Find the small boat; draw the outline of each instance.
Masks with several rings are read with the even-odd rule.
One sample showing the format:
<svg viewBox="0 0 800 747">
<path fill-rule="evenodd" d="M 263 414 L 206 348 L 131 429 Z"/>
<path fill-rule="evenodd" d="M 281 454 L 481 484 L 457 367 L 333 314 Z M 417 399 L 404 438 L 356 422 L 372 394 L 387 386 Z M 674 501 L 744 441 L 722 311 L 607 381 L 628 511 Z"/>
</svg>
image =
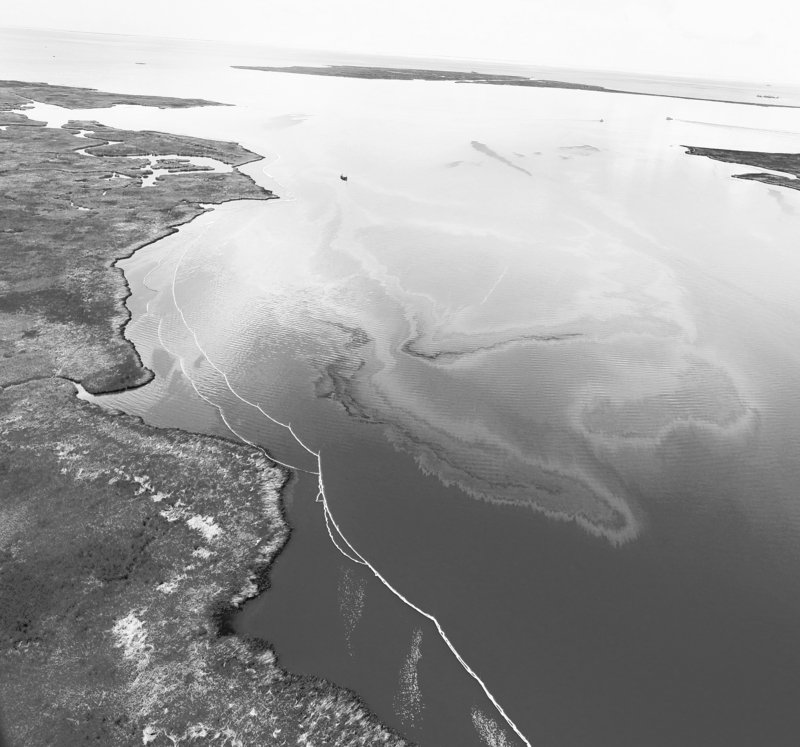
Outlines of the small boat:
<svg viewBox="0 0 800 747">
<path fill-rule="evenodd" d="M 340 174 L 340 179 L 343 181 L 348 181 L 348 177 L 346 175 L 342 174 Z"/>
</svg>

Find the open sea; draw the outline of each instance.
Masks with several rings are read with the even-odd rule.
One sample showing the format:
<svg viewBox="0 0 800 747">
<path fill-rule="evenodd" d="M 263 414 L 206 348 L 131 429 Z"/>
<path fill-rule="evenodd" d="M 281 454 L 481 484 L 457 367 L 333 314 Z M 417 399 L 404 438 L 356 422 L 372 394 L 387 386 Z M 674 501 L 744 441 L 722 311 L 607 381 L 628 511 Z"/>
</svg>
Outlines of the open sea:
<svg viewBox="0 0 800 747">
<path fill-rule="evenodd" d="M 359 80 L 237 70 L 229 66 L 345 63 L 527 74 L 677 96 L 696 96 L 800 105 L 800 91 L 731 82 L 684 81 L 514 67 L 476 61 L 375 59 L 127 37 L 0 32 L 1 77 L 145 94 L 206 98 L 234 105 L 177 111 L 128 106 L 73 112 L 38 105 L 32 116 L 57 125 L 71 118 L 239 142 L 264 158 L 241 168 L 280 200 L 227 202 L 120 264 L 133 290 L 127 334 L 157 376 L 152 385 L 100 400 L 159 425 L 243 438 L 295 470 L 284 499 L 292 538 L 273 566 L 269 590 L 247 604 L 235 622 L 238 632 L 272 642 L 285 669 L 328 678 L 357 692 L 380 718 L 423 746 L 648 747 L 796 747 L 800 736 L 800 192 L 730 177 L 755 170 L 685 155 L 682 145 L 800 153 L 800 109 L 594 92 L 417 81 Z"/>
</svg>

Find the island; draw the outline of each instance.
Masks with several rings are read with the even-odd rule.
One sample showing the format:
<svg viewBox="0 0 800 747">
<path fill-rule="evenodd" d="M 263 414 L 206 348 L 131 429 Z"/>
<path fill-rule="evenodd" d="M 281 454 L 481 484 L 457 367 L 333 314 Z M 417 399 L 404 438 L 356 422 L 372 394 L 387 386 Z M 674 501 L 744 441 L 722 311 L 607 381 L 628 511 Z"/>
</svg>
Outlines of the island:
<svg viewBox="0 0 800 747">
<path fill-rule="evenodd" d="M 453 82 L 467 84 L 494 85 L 575 90 L 693 100 L 697 100 L 765 107 L 798 108 L 797 106 L 763 101 L 739 101 L 731 99 L 711 98 L 704 94 L 699 93 L 695 96 L 607 87 L 598 85 L 541 78 L 532 78 L 518 75 L 483 73 L 472 71 L 453 71 L 422 69 L 341 65 L 335 64 L 323 66 L 274 66 L 232 65 L 234 69 L 266 72 L 381 80 L 389 80 Z M 763 99 L 777 99 L 777 96 L 756 96 Z"/>
<path fill-rule="evenodd" d="M 407 741 L 380 723 L 355 694 L 326 681 L 284 672 L 267 643 L 234 636 L 229 620 L 238 607 L 266 587 L 269 566 L 290 534 L 281 509 L 281 489 L 289 476 L 256 448 L 219 438 L 148 426 L 136 418 L 100 407 L 76 396 L 81 390 L 97 394 L 146 385 L 152 377 L 125 336 L 128 286 L 114 262 L 173 232 L 213 206 L 231 200 L 267 200 L 277 197 L 235 168 L 260 157 L 237 144 L 162 133 L 119 130 L 95 122 L 73 121 L 58 129 L 30 119 L 24 111 L 34 100 L 73 109 L 102 108 L 120 104 L 161 107 L 212 106 L 216 102 L 118 94 L 37 83 L 0 81 L 0 431 L 0 721 L 5 742 L 11 745 L 79 744 L 170 745 L 187 742 L 239 745 L 407 745 Z M 223 163 L 227 172 L 192 167 L 186 159 L 199 156 Z M 146 184 L 153 160 L 164 173 Z"/>
<path fill-rule="evenodd" d="M 730 150 L 692 146 L 680 146 L 686 148 L 687 155 L 703 156 L 717 161 L 755 167 L 780 172 L 780 174 L 760 172 L 733 175 L 733 178 L 757 181 L 774 186 L 780 186 L 795 189 L 800 189 L 800 154 L 792 153 L 767 153 L 763 152 Z"/>
</svg>

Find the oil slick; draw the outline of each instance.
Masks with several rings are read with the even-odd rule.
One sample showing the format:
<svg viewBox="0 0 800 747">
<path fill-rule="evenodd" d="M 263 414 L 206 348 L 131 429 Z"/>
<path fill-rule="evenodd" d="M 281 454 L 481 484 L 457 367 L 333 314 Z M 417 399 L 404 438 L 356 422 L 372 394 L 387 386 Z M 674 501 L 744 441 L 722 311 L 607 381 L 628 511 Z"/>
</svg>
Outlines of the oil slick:
<svg viewBox="0 0 800 747">
<path fill-rule="evenodd" d="M 564 671 L 560 661 L 587 654 L 588 642 L 598 630 L 598 651 L 619 650 L 619 660 L 604 659 L 606 669 L 581 668 L 587 702 L 625 702 L 641 695 L 627 690 L 628 672 L 638 669 L 629 643 L 670 652 L 654 664 L 663 697 L 690 700 L 683 686 L 670 690 L 670 659 L 681 658 L 663 629 L 648 624 L 661 618 L 662 604 L 689 615 L 679 597 L 651 595 L 663 568 L 675 569 L 665 595 L 680 585 L 681 558 L 701 570 L 719 545 L 698 543 L 671 555 L 660 526 L 668 507 L 682 501 L 704 521 L 723 501 L 736 500 L 754 515 L 790 482 L 789 459 L 769 467 L 777 489 L 758 492 L 768 459 L 758 461 L 776 443 L 795 444 L 790 415 L 781 415 L 775 395 L 786 362 L 771 354 L 797 355 L 788 314 L 771 325 L 764 309 L 790 307 L 788 272 L 785 287 L 751 247 L 792 257 L 795 231 L 774 194 L 724 177 L 734 167 L 704 161 L 688 163 L 670 142 L 696 142 L 701 129 L 694 124 L 663 120 L 666 112 L 687 113 L 699 104 L 608 97 L 603 110 L 542 91 L 542 104 L 563 115 L 556 126 L 534 120 L 499 94 L 473 121 L 477 100 L 461 86 L 452 99 L 465 107 L 407 130 L 387 161 L 385 123 L 398 112 L 371 104 L 356 152 L 324 110 L 301 126 L 270 129 L 268 147 L 282 153 L 268 166 L 295 198 L 267 205 L 226 205 L 184 227 L 160 245 L 158 257 L 170 255 L 145 284 L 156 290 L 150 311 L 159 361 L 174 391 L 194 390 L 231 432 L 265 446 L 316 484 L 324 542 L 336 550 L 344 571 L 333 583 L 332 645 L 346 647 L 343 681 L 358 667 L 358 642 L 376 643 L 384 633 L 371 619 L 383 590 L 368 599 L 352 581 L 371 574 L 417 617 L 395 642 L 406 648 L 414 626 L 423 632 L 425 660 L 411 647 L 391 658 L 389 689 L 400 679 L 411 683 L 411 661 L 434 673 L 437 641 L 494 705 L 479 702 L 465 726 L 488 746 L 514 744 L 522 731 L 534 744 L 583 721 L 601 724 L 609 710 L 577 714 L 554 684 Z M 384 491 L 395 470 L 406 478 L 412 472 L 432 505 L 440 494 L 451 515 L 497 517 L 497 527 L 530 531 L 531 543 L 545 550 L 518 548 L 523 571 L 503 589 L 503 602 L 490 597 L 496 587 L 484 583 L 473 599 L 475 616 L 508 631 L 498 610 L 511 597 L 531 595 L 530 607 L 519 612 L 519 629 L 497 642 L 464 635 L 467 605 L 432 604 L 428 577 L 399 574 L 394 547 L 383 555 L 365 540 L 395 527 L 359 525 L 348 508 L 360 508 L 378 496 L 402 504 L 403 487 Z M 357 437 L 352 453 L 334 446 L 356 432 L 380 442 L 385 475 L 370 467 Z M 561 631 L 544 629 L 540 599 L 553 603 L 580 635 L 564 646 Z M 700 128 L 723 141 L 710 144 L 748 146 L 751 130 Z M 490 143 L 492 152 L 526 167 L 532 178 L 495 159 L 472 143 Z M 508 568 L 492 562 L 499 545 L 486 545 L 485 567 L 505 579 Z M 423 571 L 461 579 L 469 569 L 431 566 Z M 737 517 L 727 504 L 714 515 L 722 527 Z M 324 82 L 297 79 L 292 87 L 308 85 L 308 102 Z M 604 689 L 604 671 L 614 671 L 619 692 Z M 337 180 L 343 165 L 359 176 L 345 186 Z M 396 532 L 412 556 L 417 535 Z M 428 730 L 438 719 L 430 702 L 422 721 Z M 367 694 L 374 682 L 361 672 L 356 688 Z M 747 346 L 754 343 L 765 362 L 747 360 Z M 629 592 L 639 605 L 617 619 L 612 610 L 627 610 Z M 730 638 L 745 645 L 744 621 Z M 271 113 L 302 108 L 293 99 Z M 718 585 L 706 588 L 703 600 L 714 600 Z M 539 698 L 532 703 L 529 690 L 535 677 Z M 572 587 L 576 576 L 598 584 Z M 768 421 L 786 423 L 766 435 Z M 348 472 L 367 476 L 347 484 Z M 637 735 L 647 734 L 647 723 L 636 724 Z M 360 503 L 346 492 L 355 483 Z"/>
<path fill-rule="evenodd" d="M 199 338 L 197 331 L 190 326 L 179 301 L 177 289 L 179 273 L 191 244 L 187 244 L 179 253 L 172 272 L 171 295 L 174 308 L 177 312 L 183 326 L 193 341 L 196 350 L 204 361 L 221 377 L 228 391 L 240 402 L 258 411 L 263 418 L 276 425 L 287 430 L 303 450 L 316 458 L 318 486 L 317 501 L 321 504 L 330 540 L 344 557 L 370 571 L 390 593 L 423 618 L 433 624 L 440 637 L 465 672 L 475 681 L 501 717 L 527 747 L 532 747 L 530 742 L 511 718 L 480 677 L 471 667 L 455 647 L 437 618 L 419 607 L 403 594 L 373 565 L 361 554 L 345 536 L 333 516 L 325 489 L 322 464 L 322 455 L 311 448 L 299 437 L 290 423 L 285 423 L 271 415 L 259 404 L 248 399 L 232 387 L 228 374 L 208 355 Z M 267 450 L 245 437 L 231 426 L 222 407 L 201 393 L 196 380 L 188 373 L 183 356 L 179 358 L 181 370 L 199 396 L 218 408 L 221 416 L 232 435 L 239 440 L 261 450 L 267 457 L 272 458 Z M 420 657 L 412 655 L 411 660 L 415 665 Z M 290 469 L 294 469 L 291 465 L 272 459 Z"/>
</svg>

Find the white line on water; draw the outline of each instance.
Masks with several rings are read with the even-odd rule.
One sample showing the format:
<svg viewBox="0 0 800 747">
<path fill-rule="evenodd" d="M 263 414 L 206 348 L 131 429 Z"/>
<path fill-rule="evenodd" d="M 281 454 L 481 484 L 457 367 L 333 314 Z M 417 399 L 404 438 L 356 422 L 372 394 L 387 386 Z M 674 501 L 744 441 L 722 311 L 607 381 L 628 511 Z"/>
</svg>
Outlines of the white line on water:
<svg viewBox="0 0 800 747">
<path fill-rule="evenodd" d="M 393 594 L 410 608 L 433 623 L 443 641 L 462 667 L 479 685 L 496 710 L 527 747 L 532 747 L 529 741 L 507 714 L 482 680 L 464 659 L 452 643 L 439 622 L 435 616 L 421 609 L 391 585 L 388 581 L 376 568 L 357 551 L 344 535 L 333 517 L 328 504 L 324 489 L 322 470 L 321 456 L 318 456 L 319 482 L 319 487 L 325 513 L 336 530 L 339 536 L 347 546 L 357 557 L 362 564 L 369 568 L 379 581 Z"/>
<path fill-rule="evenodd" d="M 316 474 L 318 478 L 318 491 L 317 500 L 322 502 L 326 526 L 330 538 L 334 546 L 348 560 L 368 568 L 379 581 L 396 597 L 412 610 L 433 623 L 442 640 L 468 675 L 475 680 L 502 718 L 527 747 L 533 746 L 507 714 L 483 681 L 464 659 L 452 643 L 436 617 L 417 606 L 394 587 L 352 544 L 344 535 L 334 518 L 329 505 L 323 482 L 321 453 L 313 451 L 297 437 L 290 424 L 285 424 L 266 413 L 261 406 L 246 399 L 233 389 L 227 375 L 210 358 L 200 344 L 197 334 L 189 325 L 177 300 L 176 289 L 178 271 L 190 246 L 188 242 L 176 264 L 172 280 L 172 296 L 174 305 L 179 314 L 184 325 L 193 338 L 196 346 L 205 359 L 222 377 L 231 393 L 242 402 L 259 411 L 270 421 L 287 429 L 299 444 L 307 451 L 316 457 L 318 468 Z M 231 432 L 244 442 L 259 449 L 274 461 L 278 461 L 268 454 L 266 450 L 240 435 L 230 426 L 222 413 L 222 406 L 214 405 L 219 410 L 224 422 Z M 182 371 L 198 394 L 205 400 L 213 405 L 209 399 L 201 394 L 187 373 L 180 358 Z M 336 534 L 350 552 L 343 549 L 334 537 L 331 527 L 335 529 Z"/>
<path fill-rule="evenodd" d="M 323 513 L 328 533 L 333 543 L 342 555 L 346 557 L 356 564 L 366 565 L 365 561 L 349 554 L 346 550 L 342 548 L 334 537 L 331 527 L 332 522 L 328 511 L 323 509 Z M 321 494 L 318 493 L 317 499 L 321 499 Z"/>
<path fill-rule="evenodd" d="M 184 358 L 166 345 L 161 334 L 161 326 L 163 318 L 158 320 L 157 329 L 157 336 L 162 347 L 166 351 L 178 360 L 181 371 L 199 397 L 205 401 L 219 412 L 221 418 L 224 424 L 233 435 L 240 440 L 263 452 L 267 458 L 289 469 L 316 475 L 316 472 L 302 469 L 281 461 L 272 456 L 265 448 L 251 441 L 236 431 L 226 418 L 223 408 L 214 402 L 200 391 L 194 380 L 187 371 L 184 365 Z"/>
<path fill-rule="evenodd" d="M 478 305 L 483 305 L 490 297 L 494 292 L 506 275 L 508 273 L 509 267 L 507 264 L 506 266 L 500 275 L 490 289 L 486 294 L 482 300 Z"/>
<path fill-rule="evenodd" d="M 201 346 L 196 335 L 186 321 L 183 311 L 177 302 L 175 287 L 178 269 L 189 247 L 186 245 L 175 267 L 173 274 L 172 291 L 173 303 L 181 318 L 183 324 L 192 335 L 196 346 L 205 359 L 216 371 L 222 375 L 229 390 L 244 403 L 259 410 L 266 418 L 279 425 L 288 429 L 292 435 L 304 448 L 308 449 L 294 434 L 290 426 L 280 422 L 269 416 L 262 408 L 239 395 L 231 386 L 226 375 L 214 364 Z M 218 410 L 225 425 L 235 436 L 244 442 L 260 450 L 271 460 L 289 469 L 312 474 L 318 474 L 310 470 L 303 469 L 281 461 L 270 454 L 262 447 L 242 436 L 231 426 L 226 417 L 221 406 L 215 404 L 201 393 L 193 380 L 188 374 L 184 366 L 184 357 L 177 355 L 182 372 L 198 395 Z M 158 336 L 163 346 L 163 339 L 161 335 L 161 319 L 158 325 Z"/>
<path fill-rule="evenodd" d="M 179 357 L 180 366 L 183 373 L 197 394 L 210 405 L 218 410 L 222 420 L 229 431 L 242 441 L 263 452 L 267 458 L 274 462 L 291 470 L 295 470 L 315 475 L 318 473 L 312 471 L 300 469 L 277 459 L 273 456 L 264 448 L 243 436 L 231 426 L 224 413 L 222 406 L 215 403 L 209 398 L 201 393 L 194 381 L 187 372 L 184 366 L 184 359 Z"/>
<path fill-rule="evenodd" d="M 282 422 L 274 418 L 261 409 L 259 405 L 248 400 L 235 391 L 231 386 L 227 376 L 207 355 L 200 344 L 197 335 L 187 322 L 182 309 L 177 303 L 176 292 L 177 273 L 190 245 L 186 245 L 175 267 L 173 274 L 172 289 L 171 287 L 174 305 L 180 316 L 185 327 L 193 337 L 196 345 L 198 349 L 207 361 L 223 378 L 229 390 L 241 401 L 245 404 L 259 410 L 267 419 L 280 426 L 287 428 L 291 431 L 291 425 Z M 301 445 L 308 450 L 302 442 Z"/>
</svg>

